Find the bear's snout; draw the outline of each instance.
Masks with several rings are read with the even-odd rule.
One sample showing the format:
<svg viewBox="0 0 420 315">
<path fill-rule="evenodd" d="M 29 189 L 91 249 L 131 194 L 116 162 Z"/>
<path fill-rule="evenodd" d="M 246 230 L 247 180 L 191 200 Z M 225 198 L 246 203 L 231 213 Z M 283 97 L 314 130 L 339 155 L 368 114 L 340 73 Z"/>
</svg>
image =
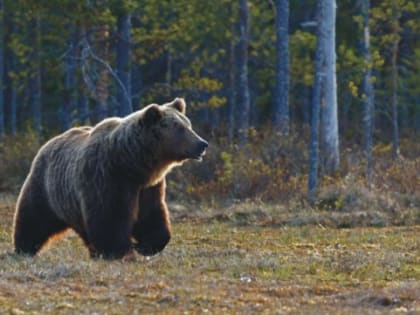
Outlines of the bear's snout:
<svg viewBox="0 0 420 315">
<path fill-rule="evenodd" d="M 200 140 L 196 147 L 196 150 L 194 158 L 199 161 L 202 161 L 204 155 L 205 155 L 207 147 L 208 147 L 208 142 L 202 139 L 200 139 Z"/>
<path fill-rule="evenodd" d="M 206 150 L 208 146 L 208 142 L 204 140 L 202 140 L 201 142 L 200 140 L 199 147 L 201 151 L 201 152 L 205 152 L 205 150 Z"/>
</svg>

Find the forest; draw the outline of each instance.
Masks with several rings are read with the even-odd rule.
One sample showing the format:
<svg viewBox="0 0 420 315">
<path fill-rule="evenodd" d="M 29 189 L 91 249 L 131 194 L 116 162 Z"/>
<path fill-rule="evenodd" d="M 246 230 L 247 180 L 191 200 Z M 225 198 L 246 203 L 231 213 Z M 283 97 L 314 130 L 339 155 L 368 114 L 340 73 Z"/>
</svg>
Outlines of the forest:
<svg viewBox="0 0 420 315">
<path fill-rule="evenodd" d="M 0 215 L 0 277 L 0 313 L 75 313 L 82 312 L 113 313 L 221 313 L 377 313 L 420 312 L 420 244 L 418 238 L 420 222 L 420 79 L 420 2 L 413 0 L 208 0 L 90 0 L 84 1 L 0 0 Z M 60 245 L 51 244 L 33 264 L 30 259 L 9 255 L 11 229 L 17 195 L 38 149 L 50 138 L 76 126 L 93 125 L 108 117 L 123 117 L 152 103 L 163 104 L 179 96 L 185 99 L 191 124 L 210 144 L 202 163 L 189 162 L 167 175 L 167 198 L 176 233 L 168 251 L 151 259 L 142 257 L 117 265 L 99 261 L 90 262 L 79 239 L 71 232 Z M 26 302 L 19 296 L 30 290 Z M 107 303 L 118 302 L 109 310 Z"/>
<path fill-rule="evenodd" d="M 289 177 L 305 171 L 310 173 L 309 193 L 314 192 L 318 175 L 330 175 L 344 169 L 339 155 L 356 146 L 366 156 L 358 163 L 366 163 L 366 177 L 371 180 L 373 163 L 372 151 L 390 149 L 393 156 L 417 156 L 414 142 L 401 149 L 400 143 L 415 139 L 420 127 L 419 91 L 416 81 L 419 66 L 418 28 L 419 5 L 414 1 L 340 1 L 337 11 L 318 10 L 316 1 L 236 1 L 211 1 L 88 1 L 75 4 L 71 1 L 1 1 L 0 36 L 0 135 L 5 138 L 1 158 L 15 160 L 13 156 L 7 158 L 7 139 L 16 145 L 15 137 L 32 137 L 34 148 L 49 137 L 77 125 L 93 124 L 109 116 L 123 116 L 152 102 L 163 103 L 177 96 L 187 99 L 190 115 L 195 123 L 215 144 L 221 169 L 227 166 L 223 159 L 239 153 L 231 151 L 234 145 L 242 146 L 256 137 L 267 141 L 266 145 L 280 152 L 271 152 L 267 167 L 282 155 L 288 160 L 299 159 L 299 164 Z M 282 143 L 296 144 L 294 136 L 305 143 L 294 151 L 298 156 L 292 157 Z"/>
</svg>

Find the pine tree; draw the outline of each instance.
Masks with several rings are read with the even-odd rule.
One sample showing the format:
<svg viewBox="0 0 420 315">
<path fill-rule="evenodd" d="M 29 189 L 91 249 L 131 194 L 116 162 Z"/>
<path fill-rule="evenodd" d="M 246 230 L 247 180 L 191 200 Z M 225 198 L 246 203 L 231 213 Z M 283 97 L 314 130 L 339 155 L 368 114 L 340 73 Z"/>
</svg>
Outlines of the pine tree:
<svg viewBox="0 0 420 315">
<path fill-rule="evenodd" d="M 238 97 L 238 117 L 239 139 L 240 144 L 245 144 L 247 141 L 247 134 L 249 126 L 250 112 L 250 95 L 248 81 L 248 53 L 249 15 L 248 0 L 240 0 L 239 13 L 239 33 L 238 56 L 238 70 L 239 74 Z"/>
</svg>

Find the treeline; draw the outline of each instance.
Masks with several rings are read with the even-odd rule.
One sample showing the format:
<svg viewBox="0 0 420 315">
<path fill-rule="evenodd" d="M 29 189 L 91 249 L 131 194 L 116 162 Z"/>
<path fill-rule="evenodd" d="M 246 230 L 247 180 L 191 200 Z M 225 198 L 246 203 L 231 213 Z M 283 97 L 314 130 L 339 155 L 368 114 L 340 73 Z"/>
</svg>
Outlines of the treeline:
<svg viewBox="0 0 420 315">
<path fill-rule="evenodd" d="M 308 130 L 312 121 L 312 141 L 321 137 L 321 151 L 330 145 L 322 142 L 322 137 L 338 128 L 332 141 L 338 142 L 338 137 L 358 143 L 366 142 L 371 146 L 373 141 L 393 141 L 396 155 L 401 134 L 414 134 L 420 130 L 420 88 L 417 82 L 420 71 L 420 2 L 413 0 L 340 0 L 336 9 L 334 0 L 272 1 L 263 0 L 215 1 L 188 0 L 168 1 L 138 0 L 68 1 L 0 0 L 0 135 L 15 135 L 19 132 L 33 131 L 39 137 L 67 129 L 74 125 L 91 124 L 111 115 L 125 115 L 151 102 L 165 102 L 176 96 L 186 97 L 195 122 L 213 134 L 226 138 L 231 143 L 246 143 L 248 129 L 271 125 L 285 135 L 291 128 Z M 337 148 L 332 148 L 324 157 L 330 157 Z M 319 150 L 315 143 L 311 156 Z M 333 170 L 337 161 L 329 161 Z"/>
</svg>

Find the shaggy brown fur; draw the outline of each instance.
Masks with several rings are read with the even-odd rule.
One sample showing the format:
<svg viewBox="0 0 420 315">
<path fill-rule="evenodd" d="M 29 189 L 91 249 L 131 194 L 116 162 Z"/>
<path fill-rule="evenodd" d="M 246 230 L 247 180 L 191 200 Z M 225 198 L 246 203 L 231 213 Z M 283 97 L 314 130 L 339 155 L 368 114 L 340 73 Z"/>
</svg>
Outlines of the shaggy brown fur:
<svg viewBox="0 0 420 315">
<path fill-rule="evenodd" d="M 69 228 L 74 229 L 83 240 L 89 250 L 92 257 L 119 258 L 126 254 L 133 248 L 143 255 L 152 255 L 162 250 L 170 240 L 170 222 L 165 200 L 165 176 L 173 166 L 182 164 L 186 159 L 201 159 L 208 144 L 192 130 L 191 124 L 185 114 L 185 103 L 183 99 L 177 99 L 161 106 L 153 104 L 124 118 L 108 118 L 93 127 L 74 128 L 52 139 L 42 147 L 33 161 L 30 172 L 22 188 L 17 202 L 14 225 L 14 244 L 16 252 L 34 256 L 52 236 Z"/>
</svg>

